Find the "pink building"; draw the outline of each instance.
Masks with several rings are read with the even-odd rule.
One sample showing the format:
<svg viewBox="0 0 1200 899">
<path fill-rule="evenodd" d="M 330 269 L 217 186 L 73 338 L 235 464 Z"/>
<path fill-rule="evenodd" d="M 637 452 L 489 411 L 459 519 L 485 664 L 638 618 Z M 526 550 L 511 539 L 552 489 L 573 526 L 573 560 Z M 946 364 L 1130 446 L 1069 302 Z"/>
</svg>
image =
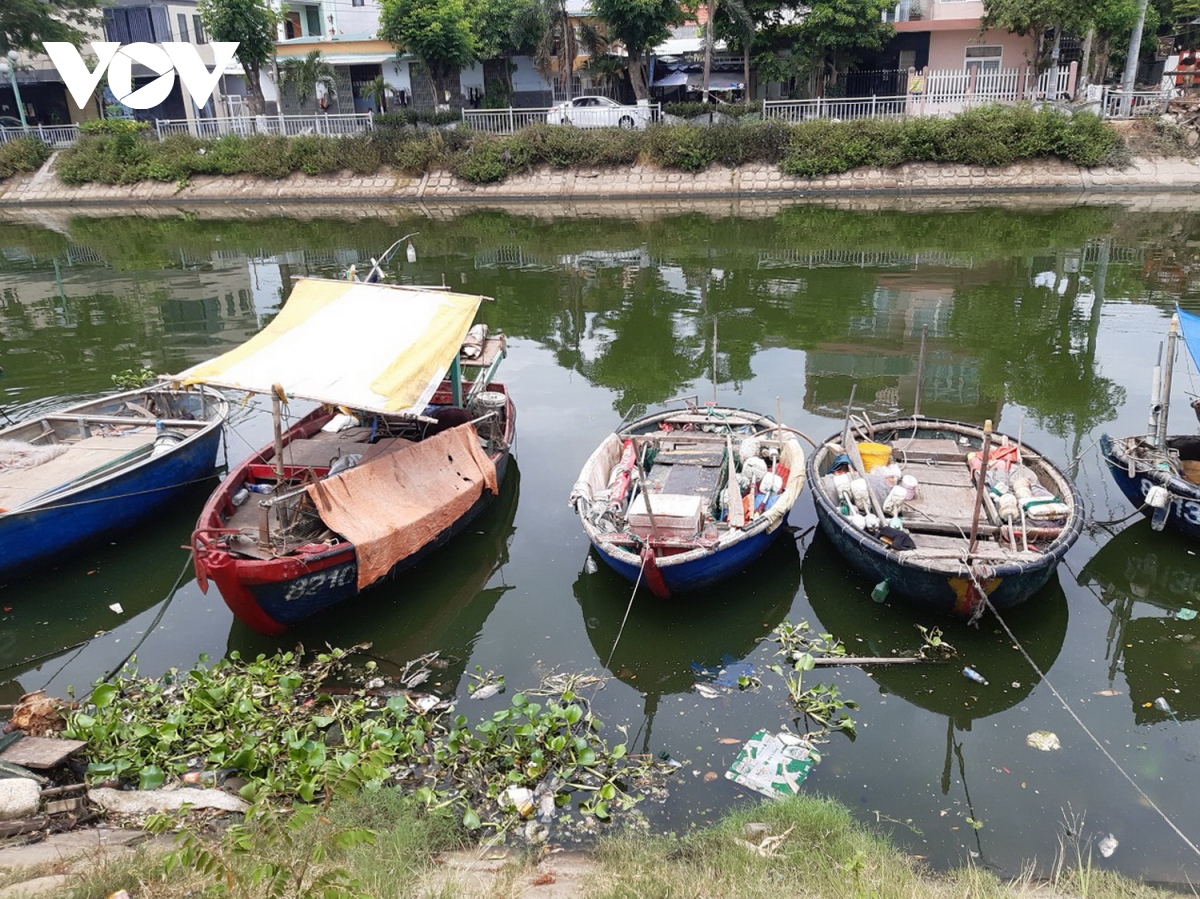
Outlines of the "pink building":
<svg viewBox="0 0 1200 899">
<path fill-rule="evenodd" d="M 992 29 L 981 33 L 980 23 L 985 11 L 981 0 L 902 0 L 886 15 L 893 23 L 896 33 L 895 44 L 904 46 L 897 54 L 897 68 L 906 69 L 911 65 L 919 69 L 927 67 L 934 70 L 965 71 L 977 69 L 980 73 L 1020 68 L 1034 64 L 1037 45 L 1036 35 L 1022 36 Z"/>
</svg>

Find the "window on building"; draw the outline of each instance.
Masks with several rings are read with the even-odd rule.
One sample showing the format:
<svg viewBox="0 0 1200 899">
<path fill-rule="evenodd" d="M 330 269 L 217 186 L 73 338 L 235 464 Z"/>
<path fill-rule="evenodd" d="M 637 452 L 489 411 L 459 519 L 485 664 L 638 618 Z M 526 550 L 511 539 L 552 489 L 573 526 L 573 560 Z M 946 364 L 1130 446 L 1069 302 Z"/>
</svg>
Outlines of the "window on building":
<svg viewBox="0 0 1200 899">
<path fill-rule="evenodd" d="M 189 37 L 188 22 L 186 14 L 182 13 L 177 13 L 177 19 L 178 35 L 177 39 L 182 42 L 189 42 Z"/>
<path fill-rule="evenodd" d="M 168 42 L 172 39 L 166 7 L 156 6 L 141 6 L 137 7 L 109 8 L 104 10 L 106 38 L 110 41 L 125 43 L 143 42 L 152 43 Z"/>
<path fill-rule="evenodd" d="M 365 0 L 352 0 L 351 6 L 356 7 L 361 7 L 365 6 Z"/>
<path fill-rule="evenodd" d="M 996 72 L 1000 70 L 1002 54 L 1002 46 L 968 46 L 965 51 L 965 58 L 964 69 L 968 72 L 975 70 L 980 73 Z"/>
<path fill-rule="evenodd" d="M 324 32 L 322 23 L 320 7 L 316 6 L 305 6 L 304 11 L 306 19 L 307 36 L 322 36 Z"/>
<path fill-rule="evenodd" d="M 205 44 L 208 42 L 207 37 L 204 31 L 202 21 L 200 15 L 193 15 L 192 19 L 193 23 L 194 40 L 196 44 Z"/>
</svg>

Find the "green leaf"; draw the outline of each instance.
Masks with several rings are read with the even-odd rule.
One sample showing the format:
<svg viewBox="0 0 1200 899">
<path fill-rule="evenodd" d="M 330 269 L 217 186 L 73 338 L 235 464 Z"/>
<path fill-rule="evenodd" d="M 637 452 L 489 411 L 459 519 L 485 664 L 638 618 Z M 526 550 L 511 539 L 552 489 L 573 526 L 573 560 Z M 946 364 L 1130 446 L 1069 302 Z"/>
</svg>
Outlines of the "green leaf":
<svg viewBox="0 0 1200 899">
<path fill-rule="evenodd" d="M 618 744 L 612 748 L 610 753 L 612 758 L 616 761 L 625 757 L 627 753 L 627 748 L 625 744 Z"/>
<path fill-rule="evenodd" d="M 583 716 L 583 711 L 580 706 L 572 704 L 568 706 L 564 709 L 564 716 L 569 724 L 573 725 L 579 722 Z"/>
<path fill-rule="evenodd" d="M 589 767 L 596 764 L 596 756 L 594 751 L 590 748 L 586 748 L 579 752 L 577 756 L 577 763 L 582 766 Z"/>
<path fill-rule="evenodd" d="M 109 683 L 104 683 L 95 687 L 92 693 L 91 699 L 92 703 L 98 708 L 107 708 L 119 694 L 119 689 L 116 685 Z"/>
<path fill-rule="evenodd" d="M 517 708 L 522 708 L 528 705 L 528 700 L 524 693 L 517 693 L 511 698 L 511 705 Z"/>
<path fill-rule="evenodd" d="M 463 826 L 470 830 L 478 830 L 481 826 L 481 821 L 479 816 L 472 808 L 467 808 L 463 816 L 462 821 Z"/>
<path fill-rule="evenodd" d="M 165 781 L 165 774 L 161 768 L 156 765 L 147 765 L 141 769 L 139 777 L 139 789 L 144 790 L 156 790 L 162 787 Z"/>
<path fill-rule="evenodd" d="M 331 716 L 321 715 L 313 715 L 312 722 L 317 728 L 323 728 L 327 727 L 334 722 L 335 718 Z"/>
</svg>

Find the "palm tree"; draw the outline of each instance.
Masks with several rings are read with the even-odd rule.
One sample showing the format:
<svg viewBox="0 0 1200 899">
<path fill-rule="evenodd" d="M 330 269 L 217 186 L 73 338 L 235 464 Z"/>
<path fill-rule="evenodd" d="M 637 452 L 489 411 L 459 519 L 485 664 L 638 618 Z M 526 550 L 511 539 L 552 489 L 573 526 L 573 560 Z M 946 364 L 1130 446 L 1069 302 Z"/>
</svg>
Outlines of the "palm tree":
<svg viewBox="0 0 1200 899">
<path fill-rule="evenodd" d="M 515 16 L 512 27 L 513 42 L 519 45 L 528 41 L 535 44 L 533 55 L 535 68 L 548 83 L 556 76 L 559 80 L 561 92 L 567 100 L 571 98 L 574 61 L 578 54 L 578 45 L 573 21 L 567 11 L 566 0 L 533 0 Z M 556 58 L 558 62 L 558 71 L 554 74 L 554 65 Z"/>
<path fill-rule="evenodd" d="M 387 85 L 382 75 L 378 75 L 370 82 L 363 86 L 362 91 L 364 96 L 372 101 L 379 112 L 387 112 L 386 101 L 388 90 Z"/>
<path fill-rule="evenodd" d="M 320 101 L 323 88 L 329 97 L 336 98 L 335 82 L 336 74 L 332 65 L 323 58 L 319 50 L 313 50 L 304 59 L 292 58 L 284 61 L 279 67 L 280 79 L 283 85 L 293 84 L 298 104 L 303 107 L 309 99 L 315 96 Z"/>
</svg>

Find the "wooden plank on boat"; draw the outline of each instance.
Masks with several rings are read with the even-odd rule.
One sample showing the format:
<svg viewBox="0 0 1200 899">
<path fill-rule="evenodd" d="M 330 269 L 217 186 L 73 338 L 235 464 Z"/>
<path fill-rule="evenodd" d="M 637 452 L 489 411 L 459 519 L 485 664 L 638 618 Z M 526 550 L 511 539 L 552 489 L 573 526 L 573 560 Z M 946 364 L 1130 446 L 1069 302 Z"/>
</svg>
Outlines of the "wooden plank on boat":
<svg viewBox="0 0 1200 899">
<path fill-rule="evenodd" d="M 85 746 L 86 741 L 41 737 L 24 737 L 0 753 L 0 761 L 36 770 L 45 770 L 54 768 L 61 764 L 72 754 Z"/>
<path fill-rule="evenodd" d="M 939 462 L 964 462 L 969 451 L 973 451 L 973 447 L 964 446 L 951 439 L 902 438 L 892 442 L 893 461 L 908 462 L 934 461 Z"/>
<path fill-rule="evenodd" d="M 52 413 L 42 416 L 46 421 L 77 423 L 81 421 L 89 425 L 111 425 L 138 428 L 155 428 L 160 422 L 164 427 L 188 429 L 198 429 L 207 426 L 209 422 L 201 420 L 169 419 L 157 419 L 131 415 L 120 416 L 114 415 L 97 415 L 85 413 L 74 414 L 58 413 Z"/>
</svg>

